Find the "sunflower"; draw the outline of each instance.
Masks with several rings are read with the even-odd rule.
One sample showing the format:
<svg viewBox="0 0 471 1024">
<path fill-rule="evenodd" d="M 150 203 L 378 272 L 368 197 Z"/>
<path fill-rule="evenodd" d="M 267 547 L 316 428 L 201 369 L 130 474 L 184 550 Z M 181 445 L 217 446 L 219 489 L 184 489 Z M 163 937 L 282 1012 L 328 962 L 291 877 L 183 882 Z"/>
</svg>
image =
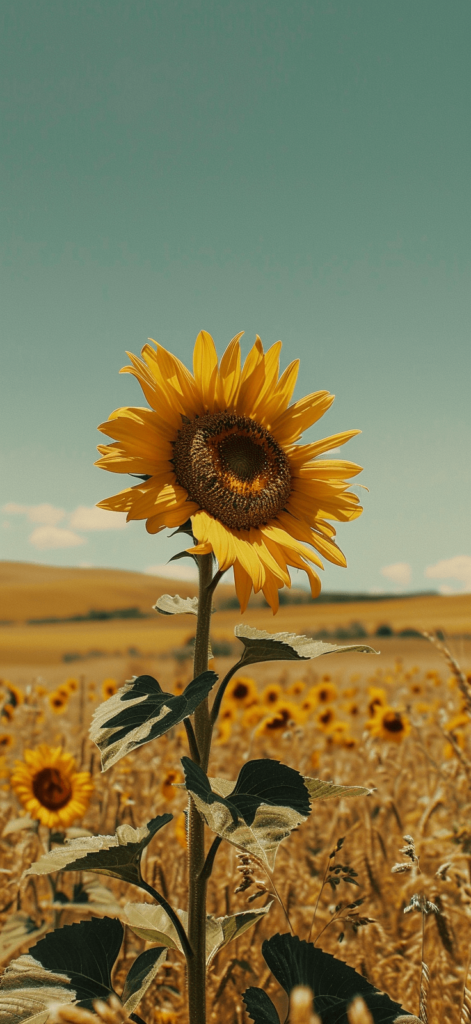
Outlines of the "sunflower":
<svg viewBox="0 0 471 1024">
<path fill-rule="evenodd" d="M 301 718 L 298 707 L 294 703 L 286 701 L 281 701 L 273 708 L 273 713 L 262 721 L 255 731 L 255 735 L 268 737 L 273 736 L 277 736 L 285 732 L 291 724 L 300 722 Z"/>
<path fill-rule="evenodd" d="M 258 702 L 258 691 L 254 679 L 249 676 L 235 676 L 229 683 L 225 692 L 225 700 L 236 707 L 245 708 L 250 706 Z"/>
<path fill-rule="evenodd" d="M 15 741 L 14 737 L 8 733 L 2 733 L 0 736 L 0 753 L 3 753 L 8 750 L 14 745 Z"/>
<path fill-rule="evenodd" d="M 292 696 L 298 696 L 306 689 L 306 684 L 303 680 L 299 679 L 292 682 L 287 689 L 287 693 Z"/>
<path fill-rule="evenodd" d="M 7 691 L 7 696 L 6 703 L 10 704 L 14 708 L 20 706 L 24 701 L 24 696 L 22 691 L 10 681 L 4 681 L 4 685 Z"/>
<path fill-rule="evenodd" d="M 264 688 L 261 695 L 261 702 L 266 705 L 269 706 L 275 705 L 279 700 L 282 693 L 282 688 L 280 684 L 276 683 L 271 683 Z"/>
<path fill-rule="evenodd" d="M 410 731 L 410 723 L 406 715 L 401 711 L 392 707 L 378 705 L 375 710 L 373 717 L 365 724 L 372 736 L 386 740 L 391 742 L 400 743 Z"/>
<path fill-rule="evenodd" d="M 317 726 L 322 732 L 329 732 L 336 719 L 335 710 L 329 706 L 323 709 L 317 716 L 316 721 Z"/>
<path fill-rule="evenodd" d="M 54 714 L 60 714 L 64 713 L 67 708 L 68 696 L 58 691 L 53 691 L 48 698 L 49 705 Z"/>
<path fill-rule="evenodd" d="M 309 689 L 308 696 L 319 704 L 328 704 L 333 702 L 336 700 L 338 693 L 337 688 L 333 683 L 328 680 L 318 683 Z"/>
<path fill-rule="evenodd" d="M 30 816 L 50 828 L 67 827 L 77 818 L 82 818 L 87 809 L 94 786 L 89 772 L 77 772 L 74 758 L 59 747 L 53 749 L 46 744 L 42 744 L 33 750 L 24 750 L 24 762 L 17 761 L 10 779 L 12 789 Z"/>
<path fill-rule="evenodd" d="M 372 717 L 375 713 L 376 708 L 385 707 L 387 703 L 386 694 L 384 689 L 370 685 L 368 688 L 368 696 L 369 698 L 367 706 L 370 717 Z"/>
<path fill-rule="evenodd" d="M 65 682 L 64 686 L 67 690 L 70 695 L 78 691 L 79 684 L 77 679 L 73 677 L 69 677 Z"/>
<path fill-rule="evenodd" d="M 137 377 L 150 408 L 117 408 L 99 429 L 115 441 L 98 447 L 101 457 L 96 464 L 112 472 L 140 475 L 140 482 L 99 503 L 101 508 L 127 513 L 127 520 L 144 519 L 149 533 L 154 534 L 167 527 L 181 527 L 191 519 L 191 531 L 197 543 L 191 550 L 197 554 L 213 552 L 222 572 L 234 566 L 235 585 L 242 611 L 246 608 L 252 590 L 263 593 L 274 613 L 279 606 L 278 589 L 291 584 L 289 567 L 304 569 L 309 577 L 313 597 L 320 593 L 320 580 L 310 563 L 323 568 L 318 552 L 337 565 L 346 566 L 345 557 L 334 541 L 335 529 L 327 520 L 348 521 L 357 518 L 362 512 L 358 497 L 348 490 L 347 480 L 362 470 L 355 463 L 318 458 L 360 432 L 355 429 L 308 444 L 296 444 L 304 430 L 316 423 L 332 404 L 334 396 L 325 391 L 313 393 L 290 406 L 300 360 L 293 361 L 278 378 L 281 341 L 265 352 L 258 336 L 241 368 L 240 333 L 232 340 L 219 363 L 212 337 L 203 330 L 196 339 L 192 375 L 182 362 L 157 343 L 144 346 L 141 359 L 130 354 L 131 365 L 123 369 Z"/>
<path fill-rule="evenodd" d="M 103 680 L 102 687 L 102 692 L 103 700 L 106 700 L 117 692 L 118 688 L 118 684 L 116 680 L 110 677 Z"/>
</svg>

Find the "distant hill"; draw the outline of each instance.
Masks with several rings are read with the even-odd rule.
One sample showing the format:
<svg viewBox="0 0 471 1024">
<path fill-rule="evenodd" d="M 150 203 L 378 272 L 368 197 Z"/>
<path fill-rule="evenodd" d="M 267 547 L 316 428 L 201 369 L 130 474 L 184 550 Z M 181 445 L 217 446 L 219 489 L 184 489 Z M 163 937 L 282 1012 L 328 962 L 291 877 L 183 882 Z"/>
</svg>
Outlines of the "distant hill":
<svg viewBox="0 0 471 1024">
<path fill-rule="evenodd" d="M 183 597 L 197 595 L 197 584 L 187 581 L 177 580 L 122 570 L 89 568 L 68 568 L 34 564 L 34 563 L 0 561 L 0 622 L 24 622 L 41 619 L 67 619 L 78 616 L 88 616 L 90 612 L 115 612 L 135 610 L 141 614 L 150 614 L 157 597 L 164 593 L 178 593 Z M 220 586 L 218 595 L 220 601 L 234 594 L 231 586 Z"/>
</svg>

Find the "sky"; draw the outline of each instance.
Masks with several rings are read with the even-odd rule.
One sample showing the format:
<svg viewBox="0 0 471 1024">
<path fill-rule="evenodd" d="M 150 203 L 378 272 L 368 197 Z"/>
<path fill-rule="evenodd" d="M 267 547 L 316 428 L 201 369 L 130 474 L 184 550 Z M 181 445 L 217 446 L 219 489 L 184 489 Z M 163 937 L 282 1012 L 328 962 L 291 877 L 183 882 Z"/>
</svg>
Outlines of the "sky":
<svg viewBox="0 0 471 1024">
<path fill-rule="evenodd" d="M 361 466 L 365 512 L 359 521 L 338 526 L 349 568 L 325 566 L 324 589 L 355 591 L 471 590 L 469 381 L 471 367 L 469 47 L 471 8 L 468 1 L 348 0 L 136 0 L 5 1 L 2 7 L 0 78 L 1 138 L 1 221 L 0 230 L 2 371 L 0 386 L 0 558 L 63 565 L 91 565 L 157 572 L 182 545 L 181 538 L 149 537 L 142 522 L 125 525 L 119 515 L 94 509 L 95 503 L 131 482 L 93 467 L 98 424 L 118 405 L 144 404 L 134 378 L 118 374 L 127 349 L 137 353 L 151 336 L 188 363 L 200 328 L 212 333 L 220 355 L 235 332 L 244 330 L 244 352 L 259 333 L 266 347 L 281 338 L 283 366 L 299 356 L 301 367 L 295 398 L 322 388 L 336 393 L 336 403 L 303 440 L 357 427 L 363 431 L 342 451 Z"/>
</svg>

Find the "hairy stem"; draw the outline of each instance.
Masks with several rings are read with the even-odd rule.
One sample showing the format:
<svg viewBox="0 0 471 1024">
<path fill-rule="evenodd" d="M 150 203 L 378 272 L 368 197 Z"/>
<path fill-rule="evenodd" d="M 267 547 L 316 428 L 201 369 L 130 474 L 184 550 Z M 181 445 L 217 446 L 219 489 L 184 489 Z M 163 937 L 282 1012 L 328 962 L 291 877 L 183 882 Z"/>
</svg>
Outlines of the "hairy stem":
<svg viewBox="0 0 471 1024">
<path fill-rule="evenodd" d="M 220 685 L 217 691 L 210 715 L 212 726 L 215 724 L 219 713 L 222 700 L 227 686 L 230 680 L 237 670 L 243 665 L 244 659 L 242 655 L 241 659 L 230 668 Z"/>
<path fill-rule="evenodd" d="M 207 878 L 204 871 L 205 859 L 204 824 L 192 800 L 190 799 L 188 841 L 188 936 L 193 955 L 187 962 L 189 1017 L 190 1024 L 205 1024 L 206 1018 L 205 996 L 206 984 L 206 896 Z M 194 660 L 194 678 L 207 670 L 212 596 L 218 581 L 218 573 L 212 579 L 212 554 L 198 556 L 199 587 L 198 613 Z M 200 765 L 206 773 L 210 754 L 212 728 L 208 697 L 196 708 L 193 727 Z"/>
</svg>

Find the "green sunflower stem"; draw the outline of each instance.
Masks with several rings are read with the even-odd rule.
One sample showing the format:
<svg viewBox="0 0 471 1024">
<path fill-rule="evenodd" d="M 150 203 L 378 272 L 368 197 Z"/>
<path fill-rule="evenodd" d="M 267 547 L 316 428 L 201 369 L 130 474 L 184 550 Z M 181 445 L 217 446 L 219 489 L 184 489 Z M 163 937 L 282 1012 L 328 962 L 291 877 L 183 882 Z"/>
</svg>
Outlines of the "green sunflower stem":
<svg viewBox="0 0 471 1024">
<path fill-rule="evenodd" d="M 188 839 L 188 936 L 193 955 L 187 962 L 189 1017 L 190 1024 L 206 1024 L 206 899 L 207 875 L 204 871 L 205 859 L 205 845 L 204 824 L 194 804 L 190 800 Z M 199 599 L 194 661 L 194 677 L 207 670 L 212 598 L 218 579 L 212 577 L 212 554 L 198 556 L 199 578 Z M 200 765 L 205 772 L 208 766 L 211 743 L 212 726 L 208 698 L 195 711 L 193 725 Z"/>
</svg>

